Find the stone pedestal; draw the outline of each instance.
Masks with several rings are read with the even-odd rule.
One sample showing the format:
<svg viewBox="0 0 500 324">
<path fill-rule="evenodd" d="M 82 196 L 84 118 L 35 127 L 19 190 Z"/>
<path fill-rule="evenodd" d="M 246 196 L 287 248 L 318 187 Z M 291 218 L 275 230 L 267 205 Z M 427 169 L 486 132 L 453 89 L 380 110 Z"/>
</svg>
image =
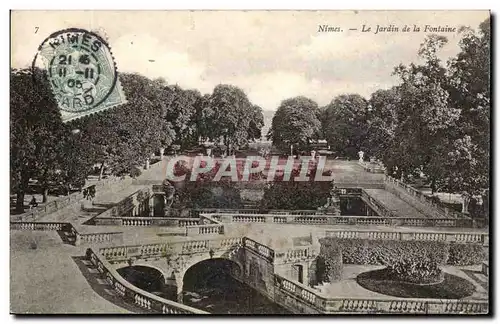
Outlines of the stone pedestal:
<svg viewBox="0 0 500 324">
<path fill-rule="evenodd" d="M 332 214 L 336 216 L 340 216 L 341 212 L 340 203 L 340 198 L 337 196 L 339 195 L 335 195 L 330 198 L 330 203 L 328 207 L 327 208 L 327 212 L 328 214 Z"/>
</svg>

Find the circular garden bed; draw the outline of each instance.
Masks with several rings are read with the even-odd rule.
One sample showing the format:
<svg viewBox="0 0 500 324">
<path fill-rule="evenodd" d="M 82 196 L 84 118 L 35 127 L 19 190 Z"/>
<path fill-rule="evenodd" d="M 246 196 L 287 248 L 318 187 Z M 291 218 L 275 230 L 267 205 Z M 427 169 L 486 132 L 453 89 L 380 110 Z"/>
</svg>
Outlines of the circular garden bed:
<svg viewBox="0 0 500 324">
<path fill-rule="evenodd" d="M 460 299 L 472 295 L 476 289 L 474 285 L 466 279 L 444 272 L 441 280 L 436 283 L 426 284 L 420 284 L 397 281 L 393 280 L 387 268 L 362 273 L 356 277 L 359 285 L 368 290 L 395 297 L 410 298 L 454 299 Z"/>
</svg>

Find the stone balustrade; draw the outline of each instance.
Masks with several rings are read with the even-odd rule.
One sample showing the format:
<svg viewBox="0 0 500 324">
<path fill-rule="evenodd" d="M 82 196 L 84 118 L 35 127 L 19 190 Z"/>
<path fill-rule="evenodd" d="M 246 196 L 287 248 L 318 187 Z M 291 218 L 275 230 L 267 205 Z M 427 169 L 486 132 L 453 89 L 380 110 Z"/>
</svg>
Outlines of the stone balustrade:
<svg viewBox="0 0 500 324">
<path fill-rule="evenodd" d="M 12 221 L 31 221 L 42 218 L 47 215 L 73 204 L 78 203 L 83 199 L 82 193 L 78 191 L 79 192 L 74 192 L 67 196 L 57 198 L 55 200 L 34 208 L 24 213 L 10 216 Z M 133 179 L 121 179 L 113 177 L 112 178 L 100 180 L 94 183 L 89 183 L 88 186 L 95 186 L 97 190 L 102 190 L 113 186 L 113 190 L 120 190 L 131 185 Z"/>
<path fill-rule="evenodd" d="M 393 240 L 427 241 L 440 241 L 454 243 L 479 243 L 489 247 L 489 233 L 463 233 L 441 232 L 417 232 L 395 231 L 388 232 L 380 231 L 356 230 L 357 231 L 341 230 L 326 230 L 324 236 L 327 237 L 335 237 L 345 239 L 350 239 Z"/>
<path fill-rule="evenodd" d="M 243 245 L 245 248 L 250 250 L 268 260 L 272 263 L 274 260 L 275 255 L 275 251 L 267 246 L 259 243 L 258 242 L 244 236 L 243 241 Z"/>
<path fill-rule="evenodd" d="M 82 234 L 76 233 L 76 241 L 74 242 L 78 242 L 74 245 L 100 243 L 109 242 L 121 239 L 123 235 L 123 232 L 108 232 L 106 233 L 88 233 Z"/>
<path fill-rule="evenodd" d="M 440 299 L 392 298 L 388 297 L 374 298 L 342 298 L 326 296 L 319 291 L 297 282 L 285 278 L 277 274 L 274 274 L 275 289 L 274 294 L 279 300 L 285 302 L 285 307 L 292 310 L 299 310 L 309 313 L 340 314 L 365 314 L 369 313 L 378 314 L 487 314 L 489 305 L 487 300 L 452 300 Z M 282 298 L 286 296 L 294 298 Z"/>
<path fill-rule="evenodd" d="M 68 238 L 73 244 L 77 246 L 82 244 L 110 242 L 117 239 L 122 239 L 123 232 L 118 232 L 114 231 L 97 233 L 82 233 L 78 232 L 74 226 L 70 223 L 52 222 L 10 222 L 10 229 L 15 230 L 39 230 L 48 231 L 52 230 L 57 231 L 63 231 L 67 232 Z"/>
<path fill-rule="evenodd" d="M 143 226 L 155 226 L 178 227 L 182 227 L 189 226 L 198 225 L 201 219 L 195 218 L 185 218 L 163 217 L 97 217 L 95 219 L 96 225 L 102 225 Z"/>
<path fill-rule="evenodd" d="M 471 300 L 465 301 L 437 299 L 419 299 L 407 298 L 403 299 L 369 298 L 341 298 L 337 299 L 327 299 L 325 313 L 332 314 L 344 313 L 345 314 L 365 313 L 384 314 L 486 314 L 488 311 L 488 300 Z"/>
<path fill-rule="evenodd" d="M 71 225 L 71 224 L 67 223 L 55 222 L 11 222 L 10 225 L 10 229 L 15 230 L 34 230 L 49 231 L 53 230 L 58 231 L 68 230 Z"/>
<path fill-rule="evenodd" d="M 225 223 L 239 222 L 244 223 L 267 223 L 290 224 L 317 225 L 325 224 L 326 225 L 367 225 L 390 226 L 404 226 L 427 227 L 445 227 L 474 228 L 474 221 L 470 219 L 446 219 L 395 217 L 363 216 L 353 216 L 313 215 L 303 216 L 288 214 L 279 215 L 271 214 L 247 214 L 219 213 L 217 214 L 200 214 L 203 216 Z"/>
<path fill-rule="evenodd" d="M 300 261 L 305 260 L 310 260 L 315 258 L 319 252 L 319 245 L 316 249 L 311 245 L 309 246 L 304 246 L 296 248 L 292 248 L 283 250 L 276 250 L 275 255 L 274 264 L 280 264 Z"/>
<path fill-rule="evenodd" d="M 228 238 L 223 238 L 200 240 L 181 241 L 177 242 L 159 243 L 139 245 L 107 247 L 103 247 L 99 249 L 99 254 L 103 256 L 110 262 L 120 262 L 128 260 L 132 258 L 137 259 L 145 259 L 163 257 L 174 254 L 180 254 L 203 253 L 207 252 L 211 249 L 215 251 L 226 251 L 238 246 L 242 245 L 242 237 L 230 237 Z"/>
<path fill-rule="evenodd" d="M 244 209 L 213 209 L 208 208 L 204 209 L 194 209 L 190 210 L 190 217 L 198 217 L 203 214 L 208 215 L 224 214 L 245 215 L 249 214 L 252 215 L 256 214 L 273 215 L 297 215 L 301 216 L 316 215 L 329 215 L 327 212 L 315 210 L 280 210 Z M 358 191 L 349 191 L 347 194 L 354 192 Z M 359 196 L 361 193 L 361 189 L 359 189 Z"/>
<path fill-rule="evenodd" d="M 48 214 L 53 213 L 63 208 L 78 202 L 83 198 L 82 192 L 75 192 L 67 196 L 59 198 L 55 200 L 34 208 L 24 213 L 16 215 L 11 215 L 11 220 L 18 221 L 31 221 L 42 218 Z"/>
<path fill-rule="evenodd" d="M 233 216 L 232 217 L 232 222 L 254 223 L 262 223 L 266 222 L 267 218 L 262 216 L 250 215 L 252 216 L 242 215 L 235 215 Z"/>
<path fill-rule="evenodd" d="M 112 267 L 106 259 L 91 249 L 87 249 L 87 256 L 91 262 L 106 279 L 111 288 L 115 290 L 118 295 L 127 302 L 131 302 L 149 312 L 163 314 L 209 314 L 207 312 L 191 307 L 169 300 L 162 298 L 141 289 L 131 284 L 119 275 L 117 271 Z"/>
<path fill-rule="evenodd" d="M 121 225 L 126 226 L 150 226 L 153 224 L 153 220 L 151 219 L 147 219 L 140 217 L 125 217 L 121 218 Z"/>
<path fill-rule="evenodd" d="M 211 235 L 220 235 L 224 234 L 224 225 L 220 224 L 208 224 L 206 225 L 205 225 L 186 226 L 186 236 Z"/>
<path fill-rule="evenodd" d="M 104 223 L 104 220 L 109 219 L 119 218 L 128 213 L 132 211 L 136 205 L 143 204 L 145 206 L 149 206 L 146 200 L 150 200 L 151 192 L 152 190 L 148 187 L 144 187 L 139 189 L 133 193 L 123 199 L 118 203 L 100 214 L 95 218 L 97 224 L 97 221 L 101 221 L 102 225 L 109 225 Z"/>
<path fill-rule="evenodd" d="M 93 220 L 95 220 L 96 225 L 133 226 L 155 226 L 178 227 L 183 227 L 193 225 L 198 225 L 200 220 L 197 218 L 168 217 L 97 217 Z"/>
<path fill-rule="evenodd" d="M 392 177 L 385 175 L 384 182 L 387 190 L 396 195 L 401 199 L 405 201 L 425 214 L 433 217 L 442 218 L 468 219 L 469 217 L 464 214 L 442 206 L 418 190 L 407 184 Z"/>
</svg>

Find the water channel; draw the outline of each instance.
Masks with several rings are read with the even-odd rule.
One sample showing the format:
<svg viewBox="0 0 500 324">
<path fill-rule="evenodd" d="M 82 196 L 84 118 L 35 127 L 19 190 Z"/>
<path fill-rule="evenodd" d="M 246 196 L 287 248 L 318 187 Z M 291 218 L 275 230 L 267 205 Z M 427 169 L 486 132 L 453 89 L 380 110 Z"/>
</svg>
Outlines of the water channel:
<svg viewBox="0 0 500 324">
<path fill-rule="evenodd" d="M 247 285 L 233 278 L 230 274 L 230 265 L 212 260 L 208 260 L 194 266 L 187 271 L 184 278 L 183 297 L 183 304 L 206 311 L 213 314 L 289 314 L 291 313 Z M 154 269 L 143 267 L 130 267 L 117 270 L 124 278 L 132 284 L 140 288 L 163 298 L 172 300 L 176 300 L 175 287 L 165 287 L 163 276 L 156 274 Z"/>
</svg>

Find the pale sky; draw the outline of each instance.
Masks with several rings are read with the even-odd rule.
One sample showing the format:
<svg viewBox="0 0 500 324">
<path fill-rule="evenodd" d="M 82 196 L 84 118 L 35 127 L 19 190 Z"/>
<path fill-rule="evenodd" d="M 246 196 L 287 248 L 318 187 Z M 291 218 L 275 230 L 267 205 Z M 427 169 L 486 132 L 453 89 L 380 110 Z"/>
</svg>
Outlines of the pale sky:
<svg viewBox="0 0 500 324">
<path fill-rule="evenodd" d="M 52 33 L 65 28 L 76 27 L 98 32 L 109 41 L 119 72 L 136 72 L 152 78 L 162 77 L 170 84 L 178 84 L 184 88 L 193 88 L 209 94 L 217 84 L 233 84 L 243 89 L 251 101 L 266 110 L 276 110 L 282 100 L 302 94 L 325 106 L 336 96 L 343 93 L 358 93 L 366 97 L 378 89 L 391 87 L 399 81 L 391 75 L 395 65 L 416 62 L 419 45 L 428 33 L 423 32 L 424 25 L 458 27 L 464 25 L 475 28 L 490 15 L 488 11 L 248 11 L 34 11 L 13 11 L 11 19 L 12 43 L 11 63 L 14 68 L 30 67 L 38 47 L 43 40 Z M 450 43 L 442 50 L 441 57 L 447 58 L 457 53 L 460 36 L 456 33 L 439 33 L 448 37 Z M 393 25 L 399 27 L 399 32 L 374 34 L 377 24 L 384 26 Z M 344 32 L 319 33 L 318 27 L 325 24 L 340 27 Z M 422 26 L 422 33 L 401 32 L 406 23 L 412 31 L 414 24 Z M 363 25 L 373 27 L 371 32 L 361 32 Z M 357 32 L 348 30 L 357 27 Z"/>
</svg>

